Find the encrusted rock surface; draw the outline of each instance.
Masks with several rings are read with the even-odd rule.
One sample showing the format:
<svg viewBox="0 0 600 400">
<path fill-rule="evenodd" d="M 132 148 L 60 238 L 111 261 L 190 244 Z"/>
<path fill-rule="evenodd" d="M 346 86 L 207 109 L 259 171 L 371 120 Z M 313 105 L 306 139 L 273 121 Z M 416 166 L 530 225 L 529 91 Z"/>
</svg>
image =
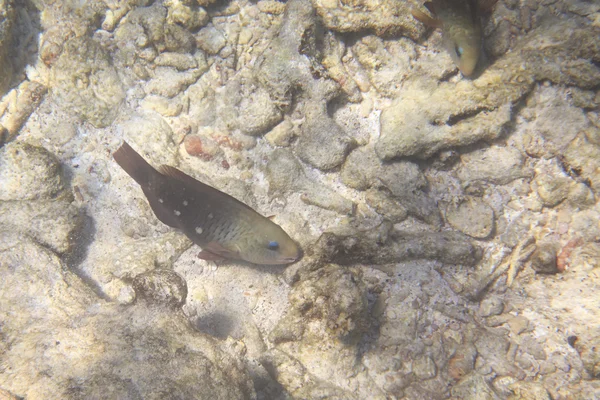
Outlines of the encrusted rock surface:
<svg viewBox="0 0 600 400">
<path fill-rule="evenodd" d="M 169 313 L 166 309 L 156 308 L 150 313 L 142 307 L 132 307 L 126 310 L 101 300 L 51 252 L 24 238 L 7 238 L 7 233 L 3 231 L 0 252 L 0 262 L 2 273 L 1 317 L 3 322 L 3 340 L 2 347 L 4 371 L 0 376 L 0 385 L 14 393 L 29 398 L 54 398 L 77 399 L 104 397 L 125 398 L 153 398 L 161 393 L 187 398 L 256 398 L 250 379 L 239 363 L 210 338 L 191 330 L 183 315 Z M 7 290 L 24 279 L 28 281 L 29 291 L 18 292 Z M 53 379 L 38 379 L 38 374 L 52 373 Z M 65 368 L 65 360 L 78 368 Z M 176 363 L 178 368 L 164 368 L 170 363 Z M 141 363 L 139 356 L 147 354 Z"/>
<path fill-rule="evenodd" d="M 500 0 L 484 21 L 486 56 L 473 78 L 462 77 L 444 48 L 441 30 L 429 31 L 410 14 L 421 2 L 354 0 L 227 1 L 201 0 L 0 1 L 0 331 L 0 398 L 61 399 L 115 398 L 340 399 L 591 399 L 600 397 L 600 318 L 595 293 L 600 292 L 600 63 L 600 6 L 586 0 Z M 303 247 L 303 260 L 288 266 L 265 266 L 199 259 L 199 248 L 181 233 L 158 221 L 139 186 L 111 158 L 125 139 L 153 166 L 170 165 L 239 199 L 276 222 Z"/>
</svg>

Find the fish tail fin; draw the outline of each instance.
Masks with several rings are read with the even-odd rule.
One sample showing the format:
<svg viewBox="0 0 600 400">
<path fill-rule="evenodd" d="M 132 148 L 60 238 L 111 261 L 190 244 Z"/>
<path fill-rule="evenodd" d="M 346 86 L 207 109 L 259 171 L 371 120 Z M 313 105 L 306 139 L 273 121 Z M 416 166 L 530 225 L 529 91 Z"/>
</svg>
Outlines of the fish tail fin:
<svg viewBox="0 0 600 400">
<path fill-rule="evenodd" d="M 149 163 L 126 142 L 124 141 L 121 147 L 113 153 L 113 157 L 118 164 L 143 188 L 148 186 L 154 175 L 158 174 L 158 171 L 152 167 Z"/>
</svg>

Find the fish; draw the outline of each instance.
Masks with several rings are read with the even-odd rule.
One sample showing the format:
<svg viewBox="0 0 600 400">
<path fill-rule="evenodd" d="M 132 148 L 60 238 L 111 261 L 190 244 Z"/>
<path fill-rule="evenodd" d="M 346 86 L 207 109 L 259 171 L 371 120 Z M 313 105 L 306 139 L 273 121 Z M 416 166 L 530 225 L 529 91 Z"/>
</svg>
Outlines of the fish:
<svg viewBox="0 0 600 400">
<path fill-rule="evenodd" d="M 417 9 L 412 10 L 413 17 L 430 27 L 442 29 L 443 45 L 462 74 L 467 77 L 473 74 L 479 62 L 483 52 L 483 30 L 481 22 L 481 14 L 492 9 L 497 0 L 433 0 L 423 4 L 433 16 L 428 15 Z"/>
<path fill-rule="evenodd" d="M 299 245 L 278 225 L 235 198 L 195 179 L 174 167 L 163 165 L 156 169 L 152 166 L 125 141 L 120 148 L 114 152 L 113 157 L 117 164 L 140 185 L 156 217 L 163 223 L 181 231 L 195 244 L 203 248 L 198 257 L 208 260 L 239 260 L 262 265 L 280 265 L 292 263 L 301 258 L 302 251 Z"/>
</svg>

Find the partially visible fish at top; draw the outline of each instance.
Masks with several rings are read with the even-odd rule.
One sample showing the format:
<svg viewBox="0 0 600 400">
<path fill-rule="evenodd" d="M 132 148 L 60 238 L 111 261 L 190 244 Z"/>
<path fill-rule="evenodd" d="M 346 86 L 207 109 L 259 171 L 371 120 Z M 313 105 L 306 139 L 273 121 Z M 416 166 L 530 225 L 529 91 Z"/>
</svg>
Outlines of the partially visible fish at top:
<svg viewBox="0 0 600 400">
<path fill-rule="evenodd" d="M 163 165 L 157 170 L 148 163 L 129 144 L 125 142 L 113 155 L 114 159 L 141 187 L 156 217 L 166 225 L 179 229 L 196 244 L 203 248 L 199 257 L 209 260 L 230 259 L 241 260 L 256 264 L 282 265 L 294 262 L 301 257 L 301 249 L 287 234 L 281 227 L 235 198 L 197 180 L 173 167 Z"/>
<path fill-rule="evenodd" d="M 483 45 L 483 31 L 481 23 L 481 13 L 491 10 L 497 0 L 433 0 L 423 4 L 433 16 L 430 16 L 417 9 L 413 9 L 412 13 L 415 18 L 428 26 L 442 29 L 443 41 L 444 46 L 459 69 L 464 76 L 471 76 L 475 70 L 481 58 Z"/>
</svg>

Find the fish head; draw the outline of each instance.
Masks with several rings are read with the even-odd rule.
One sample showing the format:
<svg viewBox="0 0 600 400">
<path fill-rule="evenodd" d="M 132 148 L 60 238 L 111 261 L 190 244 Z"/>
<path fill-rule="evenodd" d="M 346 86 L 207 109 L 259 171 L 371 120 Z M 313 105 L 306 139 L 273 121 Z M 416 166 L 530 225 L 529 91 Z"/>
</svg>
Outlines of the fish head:
<svg viewBox="0 0 600 400">
<path fill-rule="evenodd" d="M 472 75 L 476 67 L 480 57 L 482 49 L 481 29 L 476 26 L 467 26 L 454 29 L 450 29 L 445 32 L 444 44 L 452 59 L 464 76 L 468 76 Z"/>
<path fill-rule="evenodd" d="M 247 247 L 243 252 L 243 258 L 246 260 L 256 264 L 273 265 L 279 265 L 292 263 L 301 258 L 302 252 L 298 244 L 285 233 L 277 224 L 272 223 L 262 229 L 260 234 L 255 235 Z"/>
</svg>

